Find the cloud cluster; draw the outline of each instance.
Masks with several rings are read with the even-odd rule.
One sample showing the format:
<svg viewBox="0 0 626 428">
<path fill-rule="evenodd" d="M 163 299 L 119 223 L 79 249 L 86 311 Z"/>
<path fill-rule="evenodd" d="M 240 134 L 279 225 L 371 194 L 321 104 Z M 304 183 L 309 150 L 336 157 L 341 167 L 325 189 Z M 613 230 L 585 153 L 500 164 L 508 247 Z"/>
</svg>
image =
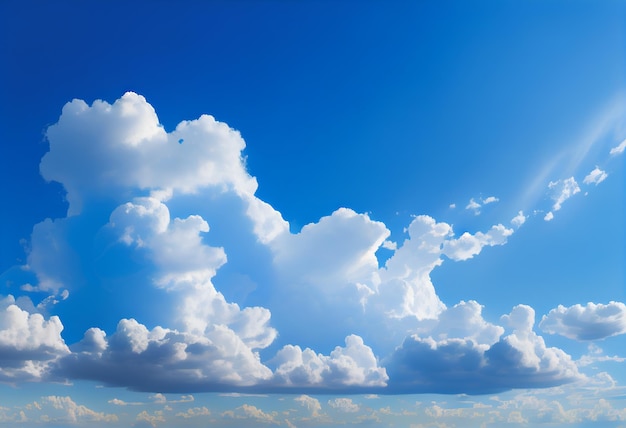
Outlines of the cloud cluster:
<svg viewBox="0 0 626 428">
<path fill-rule="evenodd" d="M 502 317 L 514 331 L 491 345 L 478 343 L 470 338 L 449 338 L 437 340 L 431 337 L 422 337 L 415 335 L 408 337 L 390 358 L 388 366 L 390 377 L 390 387 L 397 391 L 452 393 L 490 393 L 518 387 L 528 388 L 553 386 L 580 378 L 577 368 L 571 357 L 559 349 L 547 347 L 542 338 L 533 331 L 534 319 L 534 309 L 524 305 L 517 305 L 509 315 Z"/>
<path fill-rule="evenodd" d="M 6 350 L 0 380 L 35 378 L 95 380 L 106 384 L 153 392 L 218 391 L 298 391 L 481 392 L 511 388 L 555 385 L 580 376 L 568 355 L 549 346 L 533 331 L 534 313 L 530 307 L 519 306 L 503 318 L 514 331 L 504 337 L 505 328 L 484 320 L 480 303 L 470 301 L 447 307 L 440 299 L 431 280 L 432 271 L 444 262 L 470 260 L 487 247 L 504 245 L 515 230 L 499 223 L 476 233 L 465 231 L 457 237 L 451 225 L 423 215 L 412 218 L 403 241 L 391 242 L 388 227 L 368 216 L 343 207 L 294 233 L 278 212 L 256 196 L 257 180 L 248 174 L 242 152 L 246 145 L 238 132 L 208 116 L 181 123 L 169 133 L 160 124 L 153 108 L 142 96 L 129 92 L 113 104 L 75 100 L 66 105 L 59 120 L 46 132 L 51 147 L 40 163 L 43 177 L 63 184 L 69 204 L 68 217 L 42 222 L 33 228 L 27 268 L 37 280 L 21 292 L 48 293 L 50 299 L 68 298 L 59 304 L 84 311 L 79 338 L 68 348 L 60 335 L 63 328 L 60 317 L 29 313 L 7 298 L 0 314 L 0 345 Z M 573 178 L 551 184 L 556 209 L 578 189 Z M 238 409 L 227 417 L 271 421 L 271 416 L 249 406 Z M 139 413 L 137 424 L 157 424 L 162 414 Z M 527 219 L 521 210 L 510 222 L 518 229 Z M 346 401 L 337 401 L 332 406 L 348 412 L 355 408 Z M 376 255 L 382 247 L 393 253 L 384 262 Z M 472 203 L 481 206 L 499 201 L 494 196 Z M 107 311 L 92 314 L 90 310 L 105 306 L 101 299 L 108 299 Z M 203 411 L 200 407 L 186 415 L 190 418 Z"/>
<path fill-rule="evenodd" d="M 579 304 L 568 307 L 560 305 L 556 308 L 551 310 L 547 315 L 544 315 L 539 325 L 544 332 L 551 334 L 558 334 L 576 340 L 597 340 L 617 335 L 626 333 L 626 305 L 621 302 L 616 302 L 612 301 L 607 304 L 597 304 L 590 302 L 583 306 Z"/>
</svg>

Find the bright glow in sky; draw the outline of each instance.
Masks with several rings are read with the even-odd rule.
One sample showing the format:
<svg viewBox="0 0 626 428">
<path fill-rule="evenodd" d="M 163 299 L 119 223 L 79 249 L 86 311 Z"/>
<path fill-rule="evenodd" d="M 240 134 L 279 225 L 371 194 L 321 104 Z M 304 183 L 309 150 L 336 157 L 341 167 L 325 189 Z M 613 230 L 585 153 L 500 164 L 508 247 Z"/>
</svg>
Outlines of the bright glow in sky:
<svg viewBox="0 0 626 428">
<path fill-rule="evenodd" d="M 26 1 L 0 4 L 1 103 L 0 326 L 0 426 L 78 427 L 333 426 L 626 426 L 626 310 L 624 170 L 626 139 L 625 2 L 549 1 L 420 2 L 154 2 L 74 4 Z"/>
</svg>

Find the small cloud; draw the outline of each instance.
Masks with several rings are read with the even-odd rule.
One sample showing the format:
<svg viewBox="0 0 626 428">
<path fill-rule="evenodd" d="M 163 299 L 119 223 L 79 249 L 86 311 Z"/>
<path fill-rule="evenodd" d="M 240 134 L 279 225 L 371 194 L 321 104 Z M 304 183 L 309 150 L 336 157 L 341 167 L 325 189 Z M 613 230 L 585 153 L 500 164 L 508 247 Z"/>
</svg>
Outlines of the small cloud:
<svg viewBox="0 0 626 428">
<path fill-rule="evenodd" d="M 475 215 L 479 215 L 480 213 L 481 204 L 480 204 L 477 202 L 472 198 L 468 204 L 465 208 L 467 210 L 473 210 Z"/>
<path fill-rule="evenodd" d="M 456 204 L 454 203 L 450 204 L 449 207 L 450 209 L 454 209 L 456 208 Z"/>
<path fill-rule="evenodd" d="M 551 210 L 550 212 L 549 212 L 544 216 L 544 220 L 546 221 L 550 221 L 553 220 L 554 216 L 554 215 Z"/>
<path fill-rule="evenodd" d="M 621 142 L 618 146 L 615 147 L 610 150 L 610 155 L 615 155 L 622 154 L 626 149 L 626 138 L 625 140 Z"/>
<path fill-rule="evenodd" d="M 327 401 L 332 408 L 348 413 L 353 413 L 358 412 L 360 408 L 358 404 L 353 403 L 352 399 L 348 398 L 335 398 L 337 399 Z"/>
<path fill-rule="evenodd" d="M 483 204 L 486 205 L 492 203 L 500 201 L 498 200 L 500 199 L 494 196 L 490 196 L 482 200 Z"/>
<path fill-rule="evenodd" d="M 525 223 L 525 222 L 527 218 L 524 214 L 523 211 L 520 210 L 516 216 L 511 220 L 511 224 L 516 227 L 518 228 Z"/>
<path fill-rule="evenodd" d="M 490 197 L 480 199 L 480 202 L 478 202 L 473 198 L 471 198 L 468 204 L 465 208 L 467 210 L 473 210 L 475 215 L 479 215 L 481 213 L 480 210 L 482 206 L 497 202 L 500 200 L 497 197 L 493 196 L 488 196 Z"/>
<path fill-rule="evenodd" d="M 606 172 L 600 169 L 596 166 L 594 170 L 593 170 L 584 178 L 583 183 L 588 184 L 593 184 L 597 185 L 606 179 L 608 175 Z"/>
<path fill-rule="evenodd" d="M 557 211 L 561 209 L 562 203 L 580 191 L 580 189 L 577 183 L 573 177 L 563 180 L 558 180 L 554 182 L 551 181 L 547 187 L 552 191 L 552 198 L 554 202 L 553 211 Z"/>
</svg>

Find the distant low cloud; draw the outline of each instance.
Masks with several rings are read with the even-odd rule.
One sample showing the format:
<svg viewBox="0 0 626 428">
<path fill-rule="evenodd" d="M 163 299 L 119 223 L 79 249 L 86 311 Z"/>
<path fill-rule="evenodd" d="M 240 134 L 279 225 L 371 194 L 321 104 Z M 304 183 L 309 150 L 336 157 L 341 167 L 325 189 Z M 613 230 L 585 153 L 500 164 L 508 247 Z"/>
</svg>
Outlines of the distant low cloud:
<svg viewBox="0 0 626 428">
<path fill-rule="evenodd" d="M 585 184 L 593 184 L 597 185 L 603 181 L 608 177 L 607 173 L 596 166 L 583 180 L 584 185 Z"/>
<path fill-rule="evenodd" d="M 539 325 L 544 332 L 551 334 L 558 334 L 576 340 L 598 340 L 617 335 L 626 333 L 626 304 L 613 301 L 607 304 L 597 304 L 589 302 L 584 306 L 578 304 L 568 307 L 560 305 L 556 308 L 551 310 L 547 315 L 544 315 Z"/>
</svg>

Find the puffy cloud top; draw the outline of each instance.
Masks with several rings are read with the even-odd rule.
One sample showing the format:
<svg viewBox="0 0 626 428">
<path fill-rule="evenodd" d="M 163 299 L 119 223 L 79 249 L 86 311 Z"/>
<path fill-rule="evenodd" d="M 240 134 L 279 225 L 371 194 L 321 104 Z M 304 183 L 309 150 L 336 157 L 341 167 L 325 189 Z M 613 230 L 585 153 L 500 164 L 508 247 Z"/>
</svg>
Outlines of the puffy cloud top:
<svg viewBox="0 0 626 428">
<path fill-rule="evenodd" d="M 616 302 L 612 301 L 607 304 L 597 304 L 589 302 L 584 306 L 578 304 L 568 307 L 560 305 L 556 308 L 551 310 L 547 315 L 544 315 L 540 323 L 540 328 L 544 331 L 551 334 L 558 334 L 576 340 L 597 340 L 612 336 L 626 333 L 626 305 L 621 302 Z"/>
</svg>

